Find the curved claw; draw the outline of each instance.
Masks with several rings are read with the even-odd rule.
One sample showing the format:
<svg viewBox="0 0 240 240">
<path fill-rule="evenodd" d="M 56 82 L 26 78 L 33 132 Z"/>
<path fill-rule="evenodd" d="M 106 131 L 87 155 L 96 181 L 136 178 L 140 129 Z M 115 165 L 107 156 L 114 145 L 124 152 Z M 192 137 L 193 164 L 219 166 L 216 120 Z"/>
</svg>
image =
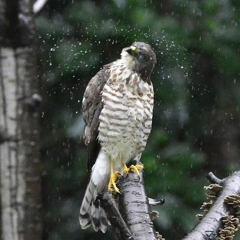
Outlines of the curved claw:
<svg viewBox="0 0 240 240">
<path fill-rule="evenodd" d="M 131 170 L 132 170 L 137 174 L 135 175 L 140 176 L 139 171 L 140 170 L 142 170 L 144 168 L 143 165 L 132 165 L 128 168 L 124 163 L 123 168 L 123 173 L 125 174 Z"/>
<path fill-rule="evenodd" d="M 115 173 L 111 174 L 109 181 L 108 187 L 108 191 L 112 191 L 116 193 L 120 193 L 119 189 L 116 185 L 116 179 L 119 177 L 120 173 L 116 171 Z"/>
</svg>

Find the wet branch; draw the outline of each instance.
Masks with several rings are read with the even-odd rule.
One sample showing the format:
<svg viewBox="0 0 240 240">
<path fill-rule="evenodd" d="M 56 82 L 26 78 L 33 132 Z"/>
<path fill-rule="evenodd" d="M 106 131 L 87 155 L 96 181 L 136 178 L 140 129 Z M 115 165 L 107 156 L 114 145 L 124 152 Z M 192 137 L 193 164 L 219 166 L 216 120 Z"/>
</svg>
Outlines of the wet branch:
<svg viewBox="0 0 240 240">
<path fill-rule="evenodd" d="M 162 239 L 161 235 L 160 235 L 154 230 L 152 220 L 158 215 L 155 211 L 151 212 L 150 205 L 154 205 L 154 206 L 163 204 L 165 200 L 159 200 L 151 199 L 146 196 L 143 180 L 142 172 L 140 170 L 140 177 L 137 177 L 134 172 L 130 172 L 118 178 L 117 183 L 121 193 L 117 195 L 118 208 L 114 198 L 112 194 L 108 193 L 103 193 L 105 194 L 99 196 L 103 207 L 107 214 L 109 220 L 118 238 L 122 240 L 147 240 L 157 240 Z"/>
<path fill-rule="evenodd" d="M 150 206 L 155 205 L 164 204 L 163 200 L 158 201 L 153 199 L 149 199 L 146 195 L 143 180 L 142 172 L 140 172 L 140 179 L 133 171 L 118 178 L 117 183 L 121 193 L 117 197 L 117 202 L 111 193 L 105 193 L 99 197 L 116 234 L 118 239 L 129 240 L 146 240 L 144 239 L 153 240 L 163 239 L 154 229 L 152 221 L 157 215 L 156 212 L 151 212 Z M 228 239 L 233 239 L 234 233 L 238 230 L 240 215 L 240 171 L 237 171 L 227 178 L 222 180 L 216 177 L 213 173 L 209 173 L 207 176 L 211 184 L 205 188 L 209 202 L 203 204 L 202 208 L 205 213 L 205 216 L 199 215 L 198 216 L 201 220 L 187 236 L 182 240 L 194 240 L 217 239 L 221 240 Z"/>
<path fill-rule="evenodd" d="M 133 240 L 132 234 L 131 233 L 128 227 L 122 217 L 117 207 L 115 200 L 110 192 L 105 192 L 105 193 L 98 195 L 98 197 L 100 200 L 109 220 L 113 228 L 116 235 L 117 235 L 118 239 L 127 240 Z"/>
<path fill-rule="evenodd" d="M 218 178 L 211 172 L 209 172 L 206 177 L 207 177 L 207 178 L 210 182 L 214 184 L 218 184 L 221 185 L 223 181 L 224 180 L 222 180 Z"/>
<path fill-rule="evenodd" d="M 145 191 L 142 171 L 139 178 L 134 172 L 130 172 L 126 174 L 119 178 L 118 183 L 120 190 L 122 194 L 119 195 L 119 208 L 123 218 L 128 226 L 133 235 L 133 238 L 138 240 L 151 239 L 153 240 L 158 239 L 155 233 L 150 215 L 151 210 L 150 209 L 149 202 Z"/>
<path fill-rule="evenodd" d="M 239 222 L 240 212 L 240 171 L 234 173 L 226 179 L 222 180 L 219 179 L 210 172 L 207 177 L 213 184 L 204 188 L 206 189 L 209 202 L 203 204 L 202 208 L 206 213 L 202 218 L 200 222 L 183 240 L 192 240 L 196 239 L 200 240 L 209 239 L 232 239 L 236 230 L 237 232 Z"/>
</svg>

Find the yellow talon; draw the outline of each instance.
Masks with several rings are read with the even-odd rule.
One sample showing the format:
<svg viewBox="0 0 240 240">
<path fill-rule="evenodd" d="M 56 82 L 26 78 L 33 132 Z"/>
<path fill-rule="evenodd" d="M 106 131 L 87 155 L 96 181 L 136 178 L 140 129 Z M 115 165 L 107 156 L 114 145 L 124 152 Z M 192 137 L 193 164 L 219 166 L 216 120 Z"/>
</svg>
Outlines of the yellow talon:
<svg viewBox="0 0 240 240">
<path fill-rule="evenodd" d="M 117 172 L 113 173 L 113 166 L 111 162 L 110 166 L 111 170 L 111 173 L 108 185 L 108 191 L 112 191 L 116 193 L 120 193 L 119 189 L 116 185 L 116 181 L 120 174 L 120 173 L 116 171 Z"/>
<path fill-rule="evenodd" d="M 116 172 L 111 175 L 110 178 L 108 186 L 108 191 L 115 191 L 113 192 L 118 193 L 120 192 L 118 187 L 116 186 L 116 182 L 115 182 L 119 176 L 120 174 L 120 173 L 116 171 Z"/>
<path fill-rule="evenodd" d="M 108 191 L 116 193 L 120 193 L 119 189 L 116 185 L 116 181 L 120 174 L 120 173 L 116 171 L 114 174 L 113 170 L 113 166 L 111 162 L 110 167 L 111 173 L 108 185 Z M 132 165 L 128 168 L 124 163 L 123 166 L 123 173 L 125 174 L 130 171 L 133 170 L 139 178 L 140 175 L 139 170 L 142 170 L 144 168 L 143 165 Z"/>
<path fill-rule="evenodd" d="M 137 170 L 142 170 L 144 168 L 143 165 L 132 165 L 128 168 L 124 163 L 123 168 L 123 173 L 125 174 L 131 170 L 132 170 L 137 174 L 135 175 L 140 176 L 139 171 Z"/>
</svg>

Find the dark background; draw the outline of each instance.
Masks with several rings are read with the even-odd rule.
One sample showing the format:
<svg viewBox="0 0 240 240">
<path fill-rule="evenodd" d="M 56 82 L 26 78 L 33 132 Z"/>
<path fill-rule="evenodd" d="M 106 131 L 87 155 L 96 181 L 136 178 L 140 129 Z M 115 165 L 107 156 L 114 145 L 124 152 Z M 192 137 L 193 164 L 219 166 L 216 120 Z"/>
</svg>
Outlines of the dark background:
<svg viewBox="0 0 240 240">
<path fill-rule="evenodd" d="M 240 142 L 240 87 L 239 78 L 240 62 L 239 58 L 240 34 L 240 0 L 194 0 L 190 1 L 176 0 L 161 1 L 157 0 L 112 0 L 104 1 L 50 0 L 36 20 L 38 39 L 38 56 L 41 94 L 43 98 L 41 113 L 41 144 L 43 191 L 44 239 L 54 240 L 61 239 L 116 239 L 110 229 L 106 234 L 96 233 L 90 228 L 84 231 L 80 229 L 78 222 L 79 209 L 88 180 L 86 165 L 86 149 L 82 140 L 82 132 L 81 101 L 84 90 L 88 82 L 102 66 L 120 57 L 121 49 L 136 41 L 148 42 L 156 52 L 158 62 L 152 77 L 155 93 L 155 102 L 152 132 L 142 159 L 145 166 L 145 183 L 148 195 L 153 198 L 165 198 L 166 202 L 163 206 L 154 208 L 160 212 L 159 218 L 155 220 L 155 228 L 168 240 L 180 240 L 198 221 L 194 216 L 201 212 L 200 207 L 205 198 L 203 186 L 209 184 L 205 177 L 210 170 L 222 179 L 239 168 Z"/>
</svg>

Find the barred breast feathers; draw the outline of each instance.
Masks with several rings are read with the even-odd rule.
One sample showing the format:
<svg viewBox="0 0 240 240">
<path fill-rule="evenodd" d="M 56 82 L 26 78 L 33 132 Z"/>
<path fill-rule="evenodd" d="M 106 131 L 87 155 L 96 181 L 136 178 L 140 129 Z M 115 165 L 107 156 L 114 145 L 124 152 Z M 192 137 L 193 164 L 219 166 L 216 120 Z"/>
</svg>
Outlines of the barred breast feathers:
<svg viewBox="0 0 240 240">
<path fill-rule="evenodd" d="M 113 63 L 109 69 L 109 78 L 104 87 L 102 93 L 102 101 L 104 106 L 99 117 L 99 135 L 98 137 L 102 147 L 107 152 L 111 152 L 113 158 L 117 158 L 118 153 L 123 155 L 124 163 L 137 155 L 137 152 L 144 150 L 149 135 L 151 130 L 152 122 L 153 100 L 153 89 L 152 84 L 142 80 L 138 73 L 135 72 L 128 68 L 125 61 L 121 59 Z M 128 148 L 129 152 L 125 151 L 124 148 Z"/>
</svg>

